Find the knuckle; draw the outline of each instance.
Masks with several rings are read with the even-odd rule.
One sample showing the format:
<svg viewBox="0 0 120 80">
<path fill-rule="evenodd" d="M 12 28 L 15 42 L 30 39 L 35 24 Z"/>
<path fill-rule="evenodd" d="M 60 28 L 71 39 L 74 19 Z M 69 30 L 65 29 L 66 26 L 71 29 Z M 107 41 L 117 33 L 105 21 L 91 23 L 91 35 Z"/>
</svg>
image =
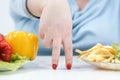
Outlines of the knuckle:
<svg viewBox="0 0 120 80">
<path fill-rule="evenodd" d="M 48 45 L 48 41 L 46 40 L 44 40 L 44 45 L 46 48 L 50 45 Z"/>
<path fill-rule="evenodd" d="M 46 47 L 44 48 L 50 48 L 50 45 L 48 44 L 43 45 Z"/>
<path fill-rule="evenodd" d="M 73 59 L 69 57 L 65 60 L 70 61 Z"/>
<path fill-rule="evenodd" d="M 53 47 L 53 48 L 57 50 L 58 48 L 59 50 L 59 46 L 55 44 Z"/>
<path fill-rule="evenodd" d="M 66 52 L 70 51 L 69 52 L 72 51 L 72 47 L 71 46 L 67 46 L 66 48 L 65 46 L 65 51 L 68 51 Z"/>
<path fill-rule="evenodd" d="M 66 61 L 67 63 L 71 63 L 72 61 L 72 56 L 68 56 L 70 57 L 66 57 Z"/>
<path fill-rule="evenodd" d="M 57 62 L 59 60 L 56 59 L 52 59 L 53 62 Z"/>
</svg>

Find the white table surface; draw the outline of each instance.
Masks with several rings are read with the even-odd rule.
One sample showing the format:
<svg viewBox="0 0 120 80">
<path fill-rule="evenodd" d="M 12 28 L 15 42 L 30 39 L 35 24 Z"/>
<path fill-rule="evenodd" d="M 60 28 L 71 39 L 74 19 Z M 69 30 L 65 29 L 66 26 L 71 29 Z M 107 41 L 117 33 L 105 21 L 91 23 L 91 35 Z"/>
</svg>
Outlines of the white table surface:
<svg viewBox="0 0 120 80">
<path fill-rule="evenodd" d="M 73 61 L 73 65 L 72 70 L 66 70 L 65 66 L 65 62 L 64 60 L 65 60 L 64 56 L 61 56 L 60 59 L 59 64 L 57 70 L 52 70 L 51 65 L 51 56 L 42 56 L 38 57 L 32 62 L 26 64 L 21 68 L 17 71 L 15 72 L 3 72 L 1 73 L 0 71 L 0 80 L 120 80 L 120 72 L 118 71 L 112 71 L 99 69 L 88 64 L 82 61 L 75 56 L 74 55 Z"/>
</svg>

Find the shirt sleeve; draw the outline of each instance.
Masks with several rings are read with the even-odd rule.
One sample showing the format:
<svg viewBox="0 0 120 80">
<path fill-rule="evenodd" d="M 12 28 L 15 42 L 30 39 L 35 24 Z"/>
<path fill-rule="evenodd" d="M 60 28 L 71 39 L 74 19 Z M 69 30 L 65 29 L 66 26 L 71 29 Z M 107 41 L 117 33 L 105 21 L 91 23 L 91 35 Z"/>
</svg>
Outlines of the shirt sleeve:
<svg viewBox="0 0 120 80">
<path fill-rule="evenodd" d="M 22 30 L 27 32 L 31 32 L 37 34 L 38 36 L 39 32 L 38 29 L 39 31 L 39 25 L 40 19 L 37 18 L 32 16 L 28 11 L 26 7 L 26 0 L 10 0 L 10 13 L 13 20 L 15 24 L 15 30 L 19 31 Z"/>
<path fill-rule="evenodd" d="M 37 18 L 31 15 L 28 11 L 26 7 L 26 0 L 11 0 L 10 3 L 10 13 L 13 18 L 14 20 L 15 18 L 15 22 L 17 20 L 18 21 L 22 18 L 26 18 L 34 20 L 38 19 Z"/>
</svg>

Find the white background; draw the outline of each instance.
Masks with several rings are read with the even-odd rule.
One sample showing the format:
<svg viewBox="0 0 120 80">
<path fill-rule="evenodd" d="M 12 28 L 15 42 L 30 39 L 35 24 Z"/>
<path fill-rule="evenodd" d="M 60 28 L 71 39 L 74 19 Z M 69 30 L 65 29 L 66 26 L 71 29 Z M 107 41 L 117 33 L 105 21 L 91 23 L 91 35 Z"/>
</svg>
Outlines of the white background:
<svg viewBox="0 0 120 80">
<path fill-rule="evenodd" d="M 11 17 L 9 14 L 9 1 L 11 0 L 0 0 L 0 33 L 4 34 L 5 35 L 9 32 L 15 29 L 13 28 L 15 27 Z"/>
</svg>

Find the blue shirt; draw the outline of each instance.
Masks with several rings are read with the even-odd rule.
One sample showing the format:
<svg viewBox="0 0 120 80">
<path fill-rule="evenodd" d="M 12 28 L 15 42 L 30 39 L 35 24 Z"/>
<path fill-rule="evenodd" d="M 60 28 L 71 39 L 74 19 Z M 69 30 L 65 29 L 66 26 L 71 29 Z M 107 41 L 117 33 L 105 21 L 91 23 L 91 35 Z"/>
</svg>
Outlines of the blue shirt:
<svg viewBox="0 0 120 80">
<path fill-rule="evenodd" d="M 69 6 L 71 11 L 73 24 L 72 31 L 72 33 L 73 51 L 77 48 L 83 50 L 89 49 L 90 48 L 95 45 L 97 44 L 95 43 L 101 43 L 105 45 L 110 45 L 115 42 L 119 43 L 120 41 L 120 0 L 90 0 L 88 4 L 87 4 L 83 10 L 79 11 L 78 5 L 77 4 L 75 0 L 68 0 Z M 28 32 L 32 32 L 36 34 L 39 38 L 40 42 L 40 47 L 38 53 L 40 55 L 47 55 L 51 54 L 52 50 L 53 49 L 48 49 L 44 48 L 44 45 L 42 40 L 40 40 L 39 30 L 39 26 L 38 26 L 40 19 L 38 19 L 34 17 L 27 11 L 25 1 L 27 0 L 11 0 L 11 4 L 10 8 L 11 14 L 15 22 L 16 26 L 16 30 L 23 30 Z M 61 54 L 63 54 L 63 47 L 61 50 Z M 72 53 L 76 54 L 75 53 L 75 52 Z M 64 25 L 64 22 L 63 23 Z"/>
</svg>

